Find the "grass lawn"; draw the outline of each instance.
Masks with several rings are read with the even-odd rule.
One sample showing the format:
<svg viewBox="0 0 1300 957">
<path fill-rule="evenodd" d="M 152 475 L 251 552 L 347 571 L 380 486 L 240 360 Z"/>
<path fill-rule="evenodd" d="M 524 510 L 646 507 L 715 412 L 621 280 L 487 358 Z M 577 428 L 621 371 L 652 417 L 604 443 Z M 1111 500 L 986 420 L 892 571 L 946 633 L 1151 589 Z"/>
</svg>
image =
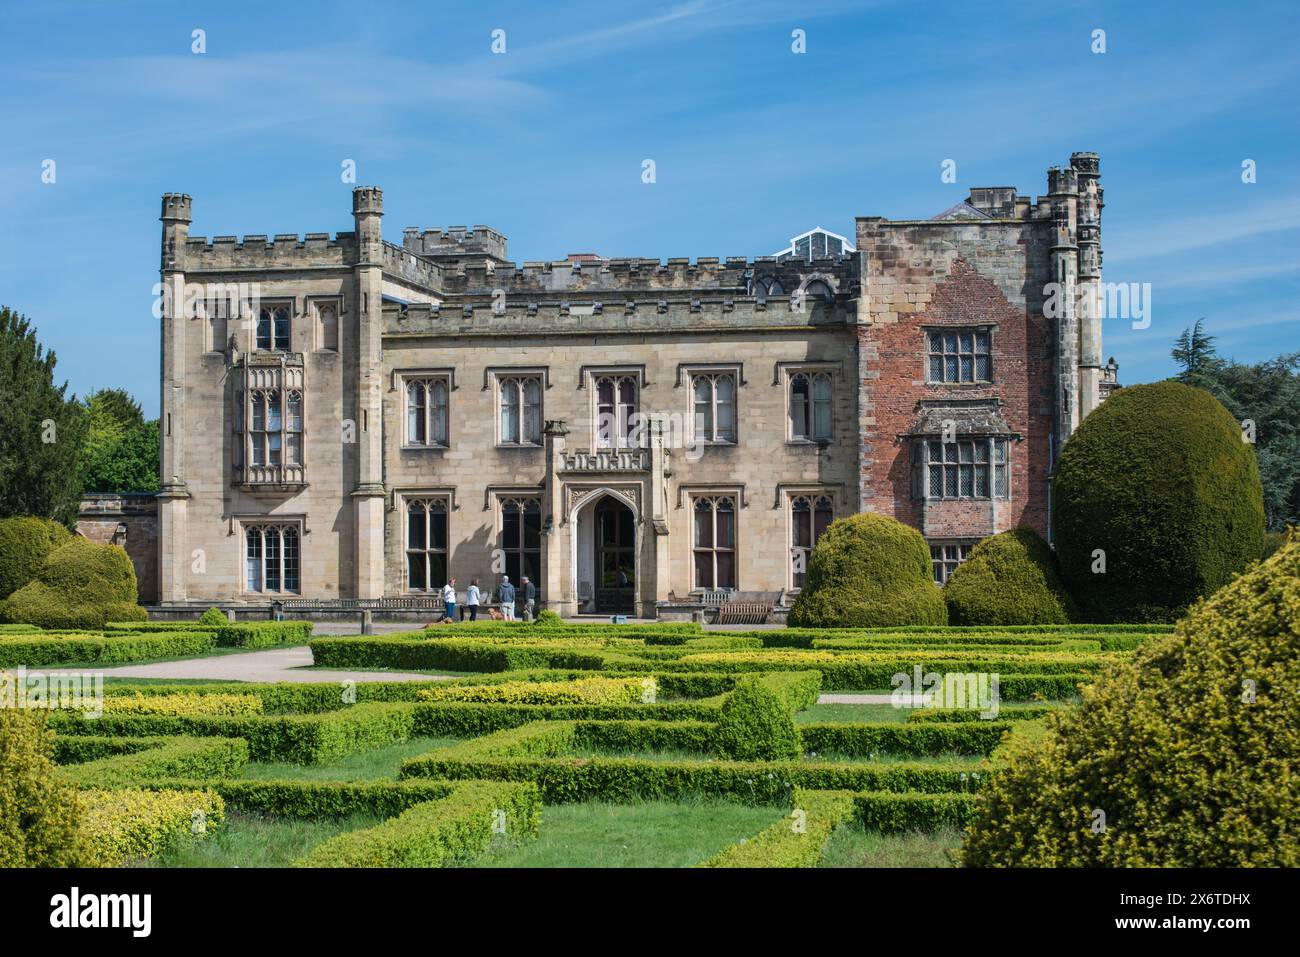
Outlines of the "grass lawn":
<svg viewBox="0 0 1300 957">
<path fill-rule="evenodd" d="M 910 709 L 896 708 L 889 704 L 815 704 L 794 715 L 795 724 L 863 722 L 879 723 L 888 722 L 907 722 Z"/>
<path fill-rule="evenodd" d="M 242 778 L 260 780 L 306 780 L 315 781 L 338 780 L 360 781 L 384 779 L 395 780 L 402 761 L 425 754 L 437 748 L 451 746 L 462 739 L 452 738 L 418 737 L 408 741 L 348 756 L 333 764 L 306 766 L 289 763 L 271 762 L 251 762 L 245 768 Z"/>
<path fill-rule="evenodd" d="M 544 807 L 540 832 L 535 841 L 504 842 L 474 863 L 482 867 L 688 867 L 699 863 L 729 844 L 751 836 L 783 817 L 786 810 L 777 806 L 753 807 L 731 802 L 683 802 L 657 801 L 628 804 L 582 803 Z"/>
<path fill-rule="evenodd" d="M 337 820 L 303 821 L 264 817 L 231 812 L 219 829 L 200 839 L 186 837 L 175 843 L 158 857 L 138 863 L 146 867 L 283 867 L 289 865 L 323 841 L 341 833 L 378 824 L 381 820 L 370 816 L 358 816 Z"/>
<path fill-rule="evenodd" d="M 947 853 L 961 847 L 963 832 L 952 828 L 945 828 L 932 833 L 911 832 L 900 834 L 885 834 L 866 830 L 859 824 L 846 824 L 836 829 L 832 834 L 819 866 L 842 868 L 941 867 L 953 867 Z"/>
</svg>

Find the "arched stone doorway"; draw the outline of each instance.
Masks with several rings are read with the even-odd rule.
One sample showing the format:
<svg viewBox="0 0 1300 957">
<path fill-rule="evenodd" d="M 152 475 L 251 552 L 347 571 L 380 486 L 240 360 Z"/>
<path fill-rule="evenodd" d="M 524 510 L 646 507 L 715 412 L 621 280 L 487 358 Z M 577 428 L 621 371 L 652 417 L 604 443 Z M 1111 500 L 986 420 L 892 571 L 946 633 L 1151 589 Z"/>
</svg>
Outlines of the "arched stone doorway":
<svg viewBox="0 0 1300 957">
<path fill-rule="evenodd" d="M 635 510 L 627 499 L 615 492 L 607 490 L 588 497 L 576 514 L 575 563 L 575 589 L 579 612 L 601 614 L 637 614 L 638 558 L 640 550 L 640 527 Z"/>
</svg>

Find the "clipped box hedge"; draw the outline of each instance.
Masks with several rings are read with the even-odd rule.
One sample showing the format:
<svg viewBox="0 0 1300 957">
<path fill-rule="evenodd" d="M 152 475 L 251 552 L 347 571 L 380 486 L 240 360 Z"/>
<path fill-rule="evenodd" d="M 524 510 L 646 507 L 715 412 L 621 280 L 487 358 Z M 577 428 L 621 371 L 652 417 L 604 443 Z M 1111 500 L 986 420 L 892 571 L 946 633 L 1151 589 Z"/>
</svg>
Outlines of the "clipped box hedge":
<svg viewBox="0 0 1300 957">
<path fill-rule="evenodd" d="M 552 705 L 561 704 L 633 705 L 653 702 L 657 696 L 657 686 L 653 678 L 580 677 L 572 680 L 545 682 L 504 682 L 481 685 L 442 685 L 420 691 L 418 696 L 421 701 L 440 702 L 457 701 L 461 702 Z"/>
<path fill-rule="evenodd" d="M 867 830 L 885 833 L 930 832 L 946 827 L 962 829 L 972 817 L 975 799 L 973 793 L 936 793 L 876 791 L 854 795 L 854 816 Z"/>
<path fill-rule="evenodd" d="M 595 651 L 543 646 L 475 643 L 467 640 L 437 640 L 421 641 L 385 636 L 386 637 L 318 638 L 308 642 L 317 666 L 337 668 L 384 668 L 409 670 L 491 672 L 536 668 L 577 668 L 595 670 L 601 668 L 604 658 Z"/>
<path fill-rule="evenodd" d="M 362 781 L 256 780 L 228 779 L 200 782 L 184 779 L 159 779 L 142 783 L 142 787 L 162 789 L 191 789 L 197 786 L 210 788 L 222 797 L 228 808 L 246 813 L 301 820 L 339 819 L 361 814 L 383 818 L 396 816 L 414 805 L 443 798 L 456 786 L 455 782 L 422 780 L 396 781 Z"/>
<path fill-rule="evenodd" d="M 87 866 L 114 867 L 153 857 L 184 836 L 203 836 L 218 828 L 224 820 L 224 801 L 212 790 L 156 790 L 123 788 L 125 789 L 82 791 L 78 798 L 82 808 L 81 829 L 87 840 Z"/>
<path fill-rule="evenodd" d="M 262 713 L 262 699 L 255 694 L 220 694 L 190 695 L 185 693 L 145 695 L 138 693 L 131 694 L 105 695 L 103 707 L 104 714 L 115 715 L 145 714 L 162 715 L 246 715 Z"/>
<path fill-rule="evenodd" d="M 463 863 L 489 849 L 495 832 L 523 837 L 537 834 L 542 805 L 537 787 L 531 785 L 475 782 L 458 784 L 446 797 L 413 806 L 398 816 L 376 826 L 336 836 L 320 844 L 295 864 L 304 867 L 440 867 Z"/>
<path fill-rule="evenodd" d="M 242 739 L 213 737 L 176 737 L 148 748 L 114 754 L 60 767 L 60 773 L 65 779 L 84 787 L 104 787 L 127 786 L 158 778 L 188 778 L 202 780 L 239 776 L 249 759 L 249 748 Z"/>
<path fill-rule="evenodd" d="M 97 719 L 87 719 L 73 713 L 54 713 L 50 723 L 63 734 L 101 734 L 126 736 L 181 735 L 237 737 L 245 740 L 251 760 L 263 762 L 277 761 L 307 765 L 330 763 L 349 755 L 408 740 L 414 724 L 414 707 L 407 704 L 373 702 L 319 714 L 223 716 L 192 715 L 105 715 Z M 178 771 L 169 776 L 184 776 Z"/>
<path fill-rule="evenodd" d="M 813 867 L 817 865 L 833 830 L 851 817 L 854 811 L 854 795 L 848 791 L 821 791 L 798 788 L 794 794 L 791 814 L 751 838 L 731 845 L 698 866 L 705 867 L 744 868 L 792 868 Z"/>
<path fill-rule="evenodd" d="M 898 723 L 846 723 L 804 724 L 799 729 L 805 751 L 821 754 L 829 752 L 857 756 L 881 753 L 912 756 L 936 756 L 951 753 L 966 755 L 989 755 L 996 748 L 1012 725 L 999 721 L 965 721 L 948 724 L 932 722 L 920 724 Z"/>
<path fill-rule="evenodd" d="M 64 636 L 0 636 L 0 667 L 25 666 L 31 668 L 73 664 L 113 664 L 152 659 L 171 658 L 201 655 L 214 649 L 214 638 L 211 632 L 172 632 L 163 634 L 131 633 L 117 633 L 109 635 L 75 634 Z"/>
</svg>

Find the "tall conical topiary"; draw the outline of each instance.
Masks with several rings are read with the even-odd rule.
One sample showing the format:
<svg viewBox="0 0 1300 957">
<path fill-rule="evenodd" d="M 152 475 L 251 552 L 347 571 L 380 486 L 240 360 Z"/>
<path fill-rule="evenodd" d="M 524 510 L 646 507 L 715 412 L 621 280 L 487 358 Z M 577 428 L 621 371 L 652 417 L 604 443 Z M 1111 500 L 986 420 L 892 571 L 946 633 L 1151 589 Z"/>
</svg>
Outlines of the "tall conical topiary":
<svg viewBox="0 0 1300 957">
<path fill-rule="evenodd" d="M 975 625 L 1060 624 L 1070 622 L 1072 602 L 1059 575 L 1056 558 L 1047 542 L 1030 528 L 1017 528 L 984 539 L 972 549 L 967 559 L 951 575 L 943 590 L 951 625 Z"/>
<path fill-rule="evenodd" d="M 1131 661 L 1118 664 L 1084 691 L 1084 703 L 1051 720 L 1045 734 L 1012 746 L 1005 765 L 980 794 L 962 855 L 967 866 L 1300 867 L 1300 712 L 1300 535 L 1293 538 L 1272 556 L 1193 608 L 1172 632 L 1144 640 Z"/>
<path fill-rule="evenodd" d="M 946 625 L 947 613 L 942 594 L 934 583 L 929 548 L 920 533 L 890 517 L 873 513 L 861 513 L 833 522 L 818 539 L 808 564 L 806 581 L 791 610 L 788 624 L 799 627 L 869 627 L 917 624 Z"/>
<path fill-rule="evenodd" d="M 1066 444 L 1053 481 L 1053 536 L 1063 575 L 1085 621 L 1173 621 L 1198 597 L 1214 592 L 1263 553 L 1264 515 L 1262 488 L 1253 446 L 1242 440 L 1242 427 L 1210 393 L 1172 381 L 1123 388 L 1090 414 Z"/>
</svg>

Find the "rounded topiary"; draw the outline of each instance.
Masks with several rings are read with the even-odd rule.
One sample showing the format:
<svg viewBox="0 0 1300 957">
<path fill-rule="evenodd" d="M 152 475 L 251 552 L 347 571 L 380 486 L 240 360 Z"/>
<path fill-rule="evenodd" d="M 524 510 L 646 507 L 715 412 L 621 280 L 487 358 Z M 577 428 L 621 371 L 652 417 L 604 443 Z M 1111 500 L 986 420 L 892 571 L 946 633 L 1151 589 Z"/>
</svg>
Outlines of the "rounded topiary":
<svg viewBox="0 0 1300 957">
<path fill-rule="evenodd" d="M 0 520 L 0 598 L 6 597 L 33 579 L 48 555 L 71 538 L 71 534 L 62 525 L 48 519 L 36 517 L 13 517 Z"/>
<path fill-rule="evenodd" d="M 1031 529 L 1022 527 L 995 535 L 980 541 L 971 551 L 966 561 L 953 572 L 943 590 L 951 625 L 971 625 L 1063 624 L 1070 622 L 1072 602 L 1060 577 L 1056 558 L 1047 542 Z"/>
<path fill-rule="evenodd" d="M 1043 736 L 1019 744 L 980 795 L 964 849 L 964 862 L 970 866 L 1300 867 L 1300 787 L 1300 710 L 1295 701 L 1300 682 L 1300 536 L 1294 536 L 1283 548 L 1192 609 L 1170 634 L 1150 637 L 1139 646 L 1132 661 L 1116 665 L 1085 690 L 1083 704 L 1052 720 Z"/>
<path fill-rule="evenodd" d="M 43 715 L 10 707 L 0 707 L 0 867 L 60 867 L 81 866 L 87 863 L 85 842 L 80 827 L 80 810 L 75 789 L 60 780 L 52 760 L 53 734 L 46 726 Z"/>
<path fill-rule="evenodd" d="M 733 760 L 779 760 L 797 757 L 802 753 L 801 739 L 790 712 L 779 697 L 754 677 L 740 678 L 722 707 L 715 739 L 717 750 Z"/>
<path fill-rule="evenodd" d="M 557 613 L 548 609 L 544 609 L 539 611 L 533 623 L 535 626 L 548 627 L 558 626 L 563 624 L 563 618 Z"/>
<path fill-rule="evenodd" d="M 229 623 L 225 614 L 216 607 L 210 607 L 199 617 L 198 622 L 200 625 L 211 626 L 223 626 Z"/>
<path fill-rule="evenodd" d="M 1085 621 L 1174 621 L 1193 601 L 1216 590 L 1263 553 L 1264 513 L 1261 482 L 1253 447 L 1242 441 L 1241 426 L 1210 393 L 1172 381 L 1121 389 L 1090 414 L 1065 445 L 1053 483 L 1053 536 L 1063 576 Z"/>
<path fill-rule="evenodd" d="M 108 621 L 144 621 L 148 614 L 137 603 L 137 587 L 134 569 L 125 551 L 118 546 L 94 543 L 83 538 L 75 537 L 49 554 L 34 579 L 0 603 L 0 620 L 33 624 L 48 629 L 102 629 Z"/>
<path fill-rule="evenodd" d="M 797 627 L 865 627 L 911 625 L 946 625 L 948 615 L 941 592 L 934 583 L 929 548 L 919 532 L 890 517 L 873 513 L 861 513 L 833 522 L 818 539 L 808 563 L 806 581 L 789 614 L 789 625 Z"/>
</svg>

